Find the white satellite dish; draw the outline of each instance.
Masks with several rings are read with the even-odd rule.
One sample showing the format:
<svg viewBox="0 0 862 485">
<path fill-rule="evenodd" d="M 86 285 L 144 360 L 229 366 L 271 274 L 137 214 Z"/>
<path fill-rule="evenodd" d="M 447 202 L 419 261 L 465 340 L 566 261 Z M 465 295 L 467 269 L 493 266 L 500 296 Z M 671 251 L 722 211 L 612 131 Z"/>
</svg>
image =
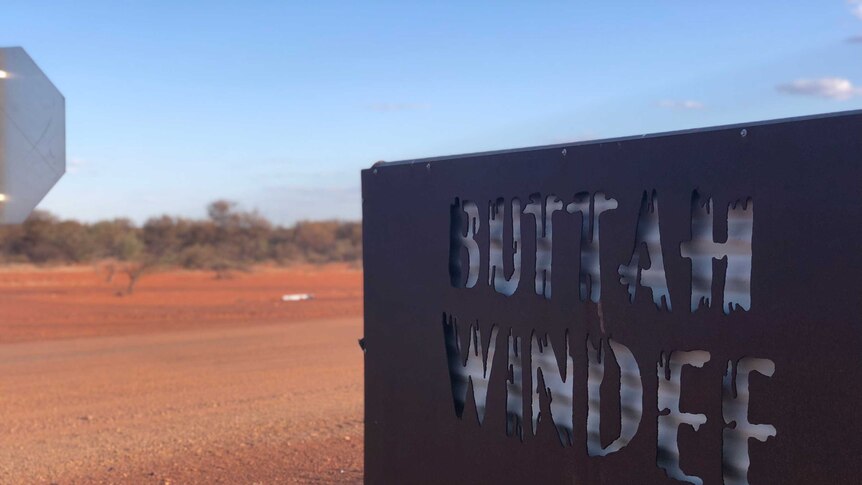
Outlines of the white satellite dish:
<svg viewBox="0 0 862 485">
<path fill-rule="evenodd" d="M 18 47 L 0 48 L 0 224 L 22 223 L 42 199 L 64 174 L 66 169 L 65 128 L 65 99 L 24 50 Z"/>
</svg>

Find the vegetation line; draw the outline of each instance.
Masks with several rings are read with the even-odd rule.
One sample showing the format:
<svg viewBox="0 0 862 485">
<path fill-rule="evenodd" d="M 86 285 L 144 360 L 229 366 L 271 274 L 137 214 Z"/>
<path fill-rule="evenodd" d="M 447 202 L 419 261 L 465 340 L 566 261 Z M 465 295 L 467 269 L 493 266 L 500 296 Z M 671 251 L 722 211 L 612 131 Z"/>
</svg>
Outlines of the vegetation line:
<svg viewBox="0 0 862 485">
<path fill-rule="evenodd" d="M 234 202 L 218 200 L 207 207 L 208 218 L 200 220 L 166 216 L 151 218 L 139 227 L 126 218 L 90 223 L 59 219 L 49 213 L 36 211 L 23 225 L 0 226 L 0 264 L 30 263 L 40 265 L 54 265 L 105 262 L 109 282 L 117 271 L 126 274 L 130 281 L 128 292 L 132 293 L 135 283 L 142 274 L 159 267 L 214 270 L 219 278 L 237 270 L 244 270 L 255 264 L 266 263 L 285 264 L 302 263 L 357 262 L 361 260 L 361 224 L 357 222 L 331 221 L 299 222 L 291 227 L 275 226 L 255 211 L 241 211 Z"/>
</svg>

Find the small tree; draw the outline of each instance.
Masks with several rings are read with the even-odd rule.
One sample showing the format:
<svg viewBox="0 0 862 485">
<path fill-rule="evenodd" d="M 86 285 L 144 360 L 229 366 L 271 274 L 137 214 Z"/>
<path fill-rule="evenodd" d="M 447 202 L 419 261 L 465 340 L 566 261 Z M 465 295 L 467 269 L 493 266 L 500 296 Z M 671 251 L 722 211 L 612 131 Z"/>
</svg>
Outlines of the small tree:
<svg viewBox="0 0 862 485">
<path fill-rule="evenodd" d="M 106 278 L 106 283 L 112 283 L 117 271 L 117 266 L 116 261 L 110 260 L 105 264 L 105 268 L 107 273 Z"/>
<path fill-rule="evenodd" d="M 154 272 L 161 264 L 160 260 L 153 257 L 147 256 L 138 261 L 127 263 L 124 267 L 123 272 L 128 276 L 129 280 L 126 292 L 129 295 L 133 294 L 136 285 L 142 276 L 148 273 Z"/>
</svg>

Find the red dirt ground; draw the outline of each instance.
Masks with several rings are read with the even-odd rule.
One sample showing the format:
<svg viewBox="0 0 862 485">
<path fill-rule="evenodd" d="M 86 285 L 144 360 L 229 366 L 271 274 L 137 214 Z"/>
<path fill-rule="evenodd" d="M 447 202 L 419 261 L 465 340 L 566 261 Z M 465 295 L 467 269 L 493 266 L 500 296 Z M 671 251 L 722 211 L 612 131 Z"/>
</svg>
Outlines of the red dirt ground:
<svg viewBox="0 0 862 485">
<path fill-rule="evenodd" d="M 118 274 L 113 283 L 105 283 L 105 274 L 92 268 L 43 269 L 0 269 L 0 483 L 222 483 L 357 482 L 362 481 L 362 353 L 356 342 L 361 335 L 361 271 L 343 266 L 265 268 L 217 281 L 212 273 L 175 271 L 143 276 L 133 295 L 117 296 L 128 280 Z M 282 293 L 314 293 L 314 301 L 281 302 Z"/>
</svg>

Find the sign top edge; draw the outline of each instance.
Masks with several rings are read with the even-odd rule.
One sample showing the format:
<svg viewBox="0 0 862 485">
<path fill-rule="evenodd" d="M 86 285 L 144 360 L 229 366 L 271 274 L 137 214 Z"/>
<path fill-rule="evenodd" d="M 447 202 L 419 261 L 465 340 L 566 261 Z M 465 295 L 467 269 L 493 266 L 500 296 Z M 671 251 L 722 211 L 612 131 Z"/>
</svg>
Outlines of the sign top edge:
<svg viewBox="0 0 862 485">
<path fill-rule="evenodd" d="M 27 50 L 19 46 L 0 46 L 0 54 L 9 52 L 10 53 L 17 53 L 23 55 L 25 59 L 36 72 L 52 87 L 55 92 L 63 101 L 65 104 L 66 98 L 62 92 L 53 81 L 45 72 L 42 68 L 29 53 Z"/>
<path fill-rule="evenodd" d="M 735 129 L 744 129 L 761 126 L 822 119 L 862 116 L 862 109 L 850 110 L 774 119 L 752 122 L 745 122 L 663 132 L 651 133 L 565 143 L 496 150 L 403 160 L 390 162 L 377 162 L 372 167 L 361 170 L 365 172 L 374 169 L 406 165 L 436 162 L 450 160 L 517 153 L 559 148 L 559 149 L 575 147 L 664 137 L 688 134 L 703 133 Z"/>
</svg>

